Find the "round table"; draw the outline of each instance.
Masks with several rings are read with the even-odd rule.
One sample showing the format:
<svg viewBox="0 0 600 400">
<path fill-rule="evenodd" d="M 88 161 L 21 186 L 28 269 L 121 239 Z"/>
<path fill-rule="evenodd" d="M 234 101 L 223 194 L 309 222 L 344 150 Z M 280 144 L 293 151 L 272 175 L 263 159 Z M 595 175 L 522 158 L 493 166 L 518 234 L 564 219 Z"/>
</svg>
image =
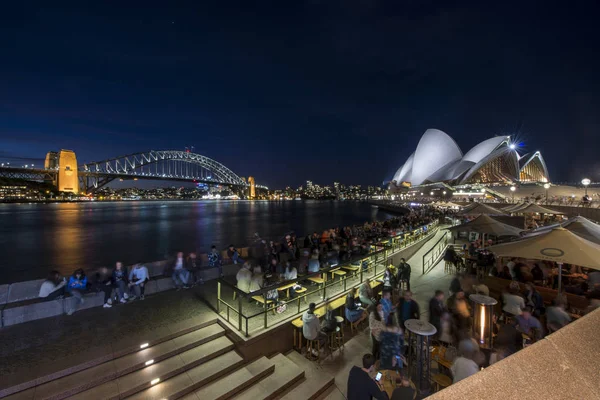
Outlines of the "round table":
<svg viewBox="0 0 600 400">
<path fill-rule="evenodd" d="M 408 364 L 409 374 L 414 381 L 418 391 L 422 396 L 429 393 L 431 384 L 430 379 L 430 337 L 436 333 L 437 329 L 431 324 L 425 321 L 415 319 L 405 320 L 405 325 L 408 335 L 409 351 Z"/>
</svg>

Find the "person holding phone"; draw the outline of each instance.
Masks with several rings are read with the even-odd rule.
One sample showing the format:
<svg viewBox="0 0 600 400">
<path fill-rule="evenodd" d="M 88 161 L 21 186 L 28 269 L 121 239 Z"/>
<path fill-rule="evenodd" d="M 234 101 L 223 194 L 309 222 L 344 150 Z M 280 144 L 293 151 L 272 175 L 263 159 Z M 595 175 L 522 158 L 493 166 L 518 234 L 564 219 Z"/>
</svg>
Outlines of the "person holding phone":
<svg viewBox="0 0 600 400">
<path fill-rule="evenodd" d="M 379 380 L 371 378 L 374 369 L 375 357 L 371 354 L 364 354 L 362 361 L 362 368 L 357 366 L 353 366 L 350 371 L 348 378 L 347 393 L 347 400 L 369 400 L 373 399 L 382 400 L 390 400 L 387 394 L 383 389 L 383 384 L 381 381 L 381 375 L 379 372 Z"/>
</svg>

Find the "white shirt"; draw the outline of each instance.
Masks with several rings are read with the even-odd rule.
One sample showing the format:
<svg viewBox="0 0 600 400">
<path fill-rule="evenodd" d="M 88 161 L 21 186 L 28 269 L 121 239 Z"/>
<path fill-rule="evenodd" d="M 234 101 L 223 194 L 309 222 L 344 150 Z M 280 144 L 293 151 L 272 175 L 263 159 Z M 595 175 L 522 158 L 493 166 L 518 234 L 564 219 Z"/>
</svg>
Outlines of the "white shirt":
<svg viewBox="0 0 600 400">
<path fill-rule="evenodd" d="M 241 268 L 238 272 L 236 276 L 237 282 L 237 287 L 244 292 L 248 293 L 249 292 L 250 282 L 252 277 L 252 273 L 249 269 L 245 268 Z"/>
<path fill-rule="evenodd" d="M 58 285 L 56 285 L 52 282 L 47 280 L 45 280 L 42 284 L 39 291 L 39 297 L 44 298 L 48 297 L 50 294 L 59 289 L 65 285 L 65 281 L 61 281 Z"/>
<path fill-rule="evenodd" d="M 455 383 L 472 375 L 473 375 L 479 371 L 478 365 L 473 361 L 469 359 L 463 357 L 459 357 L 455 359 L 455 360 L 450 369 L 453 375 L 453 383 Z"/>
<path fill-rule="evenodd" d="M 507 264 L 507 266 L 509 270 L 512 277 L 514 278 L 515 276 L 514 268 L 516 264 L 512 261 L 509 261 Z"/>
<path fill-rule="evenodd" d="M 149 279 L 148 269 L 144 266 L 140 266 L 139 268 L 134 268 L 131 270 L 129 278 L 130 282 L 133 282 L 134 278 L 138 279 L 134 283 L 138 285 L 143 283 L 147 280 Z"/>
<path fill-rule="evenodd" d="M 178 258 L 175 265 L 175 270 L 179 270 L 183 268 L 183 260 L 182 258 Z"/>
<path fill-rule="evenodd" d="M 292 280 L 297 279 L 297 271 L 295 267 L 290 268 L 288 272 L 287 268 L 284 274 L 284 279 L 287 280 Z"/>
<path fill-rule="evenodd" d="M 525 307 L 525 303 L 523 298 L 517 295 L 510 294 L 508 293 L 503 294 L 504 304 L 503 311 L 515 315 L 521 315 L 522 311 Z"/>
</svg>

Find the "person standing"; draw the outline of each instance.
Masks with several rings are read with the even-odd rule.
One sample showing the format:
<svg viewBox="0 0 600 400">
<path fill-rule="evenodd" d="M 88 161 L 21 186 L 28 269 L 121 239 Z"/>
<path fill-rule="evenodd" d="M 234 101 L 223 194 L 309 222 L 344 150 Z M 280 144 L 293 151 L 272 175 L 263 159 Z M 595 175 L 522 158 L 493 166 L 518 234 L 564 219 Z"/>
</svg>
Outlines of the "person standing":
<svg viewBox="0 0 600 400">
<path fill-rule="evenodd" d="M 372 354 L 365 354 L 362 359 L 362 368 L 354 365 L 349 372 L 347 388 L 347 400 L 369 400 L 373 399 L 382 400 L 388 400 L 389 398 L 387 394 L 383 389 L 382 383 L 374 380 L 371 376 L 374 370 L 375 358 Z"/>
<path fill-rule="evenodd" d="M 437 328 L 437 332 L 441 333 L 441 318 L 446 310 L 444 303 L 444 292 L 440 290 L 436 290 L 435 295 L 429 302 L 429 322 Z"/>
<path fill-rule="evenodd" d="M 404 258 L 402 258 L 400 262 L 400 264 L 398 268 L 399 269 L 398 273 L 400 282 L 405 281 L 407 286 L 407 290 L 410 291 L 411 266 L 408 264 Z"/>
<path fill-rule="evenodd" d="M 369 309 L 369 326 L 371 335 L 372 347 L 372 353 L 376 360 L 379 359 L 380 353 L 380 342 L 381 340 L 380 335 L 382 330 L 385 326 L 385 323 L 383 321 L 383 307 L 380 303 L 375 306 L 373 304 Z"/>
<path fill-rule="evenodd" d="M 238 272 L 236 276 L 237 283 L 236 285 L 238 289 L 246 293 L 250 292 L 250 285 L 252 278 L 252 272 L 250 269 L 251 267 L 249 263 L 245 263 L 242 267 Z"/>
<path fill-rule="evenodd" d="M 405 321 L 412 319 L 420 319 L 420 312 L 418 304 L 416 301 L 412 300 L 412 292 L 408 291 L 404 291 L 404 296 L 400 300 L 398 304 L 397 311 L 398 318 L 401 327 L 405 327 L 404 326 Z"/>
<path fill-rule="evenodd" d="M 234 264 L 238 264 L 239 263 L 244 264 L 245 262 L 239 255 L 239 251 L 235 248 L 233 244 L 231 244 L 228 249 L 227 251 L 228 257 L 232 260 Z"/>
<path fill-rule="evenodd" d="M 186 268 L 189 274 L 191 283 L 192 285 L 199 284 L 203 284 L 204 282 L 200 274 L 199 268 L 200 266 L 195 252 L 191 252 L 186 260 Z"/>
</svg>

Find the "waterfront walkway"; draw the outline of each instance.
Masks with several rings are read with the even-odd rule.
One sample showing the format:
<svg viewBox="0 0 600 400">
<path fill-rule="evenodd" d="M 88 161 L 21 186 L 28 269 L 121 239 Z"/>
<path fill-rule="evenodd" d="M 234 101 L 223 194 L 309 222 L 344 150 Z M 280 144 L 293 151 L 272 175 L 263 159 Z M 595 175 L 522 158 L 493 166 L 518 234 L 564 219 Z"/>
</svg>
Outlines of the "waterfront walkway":
<svg viewBox="0 0 600 400">
<path fill-rule="evenodd" d="M 184 325 L 197 324 L 218 317 L 200 298 L 200 292 L 204 290 L 204 286 L 198 286 L 189 290 L 177 291 L 170 291 L 122 306 L 116 306 L 110 309 L 94 308 L 69 316 L 64 315 L 12 326 L 0 330 L 0 390 L 31 379 L 36 376 L 42 376 L 101 356 L 127 344 L 136 344 L 151 337 L 163 335 Z M 422 255 L 430 248 L 445 231 L 441 231 L 407 261 L 412 265 L 411 289 L 421 308 L 421 317 L 427 320 L 427 304 L 436 289 L 447 290 L 452 276 L 444 274 L 443 267 L 437 266 L 425 275 L 421 274 Z M 336 378 L 336 383 L 341 386 L 342 382 Z M 355 354 L 348 352 L 348 356 Z M 345 391 L 345 380 L 343 385 Z"/>
</svg>

